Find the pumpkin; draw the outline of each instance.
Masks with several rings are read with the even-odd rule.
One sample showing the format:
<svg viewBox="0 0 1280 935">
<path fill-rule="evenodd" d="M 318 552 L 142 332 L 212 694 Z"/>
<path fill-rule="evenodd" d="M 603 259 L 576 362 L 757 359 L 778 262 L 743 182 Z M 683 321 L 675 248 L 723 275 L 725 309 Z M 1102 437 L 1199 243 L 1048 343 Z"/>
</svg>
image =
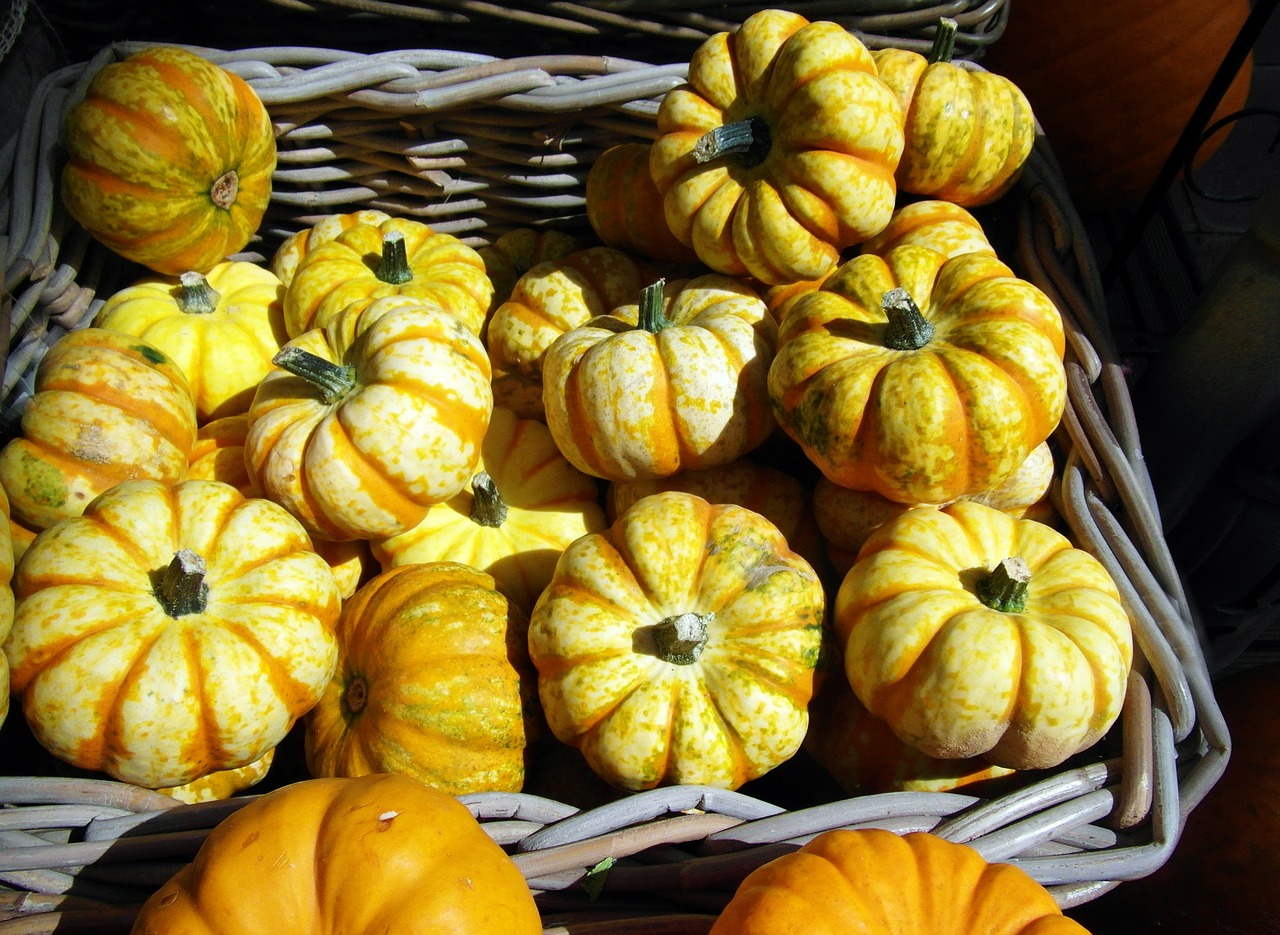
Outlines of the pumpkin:
<svg viewBox="0 0 1280 935">
<path fill-rule="evenodd" d="M 208 774 L 251 764 L 279 743 L 297 718 L 316 703 L 337 662 L 333 629 L 340 608 L 337 587 L 330 568 L 313 550 L 303 528 L 278 505 L 262 499 L 247 499 L 227 484 L 193 479 L 171 486 L 151 480 L 124 481 L 96 498 L 80 516 L 66 519 L 43 531 L 28 548 L 14 578 L 16 620 L 3 649 L 11 662 L 13 689 L 36 739 L 44 748 L 70 764 L 153 789 L 181 785 Z"/>
<path fill-rule="evenodd" d="M 300 263 L 311 249 L 332 240 L 352 226 L 361 225 L 377 226 L 391 219 L 391 215 L 378 209 L 366 208 L 347 213 L 325 215 L 309 226 L 296 231 L 285 238 L 272 255 L 269 266 L 270 271 L 286 286 L 290 285 Z"/>
<path fill-rule="evenodd" d="M 15 564 L 15 556 L 9 524 L 10 509 L 7 497 L 0 487 L 0 512 L 4 521 L 0 526 L 0 645 L 2 645 L 9 634 L 14 618 L 14 597 L 12 587 L 12 580 Z M 8 661 L 4 653 L 0 651 L 0 727 L 5 723 L 10 706 L 10 678 Z"/>
<path fill-rule="evenodd" d="M 478 251 L 493 287 L 489 314 L 509 298 L 516 282 L 527 272 L 540 263 L 561 259 L 584 248 L 584 244 L 575 236 L 555 229 L 537 230 L 525 227 L 511 230 L 498 237 L 493 243 L 480 247 Z"/>
<path fill-rule="evenodd" d="M 422 521 L 404 533 L 371 542 L 372 552 L 384 570 L 406 564 L 450 560 L 465 563 L 493 576 L 499 589 L 527 615 L 549 580 L 563 548 L 581 536 L 605 527 L 596 481 L 572 466 L 560 453 L 547 427 L 539 421 L 519 418 L 512 411 L 495 406 L 483 443 L 477 473 L 456 497 L 431 507 Z"/>
<path fill-rule="evenodd" d="M 67 159 L 61 175 L 61 199 L 69 214 L 97 239 L 119 255 L 167 276 L 191 270 L 203 273 L 247 245 L 260 223 L 269 202 L 276 155 L 274 132 L 266 109 L 245 80 L 186 49 L 157 45 L 102 67 L 91 79 L 82 98 L 68 109 L 64 122 Z"/>
<path fill-rule="evenodd" d="M 1009 863 L 988 862 L 975 848 L 921 830 L 901 835 L 879 828 L 835 829 L 819 834 L 798 849 L 765 863 L 747 875 L 710 929 L 710 935 L 760 935 L 779 932 L 803 932 L 819 935 L 852 932 L 887 935 L 1088 935 L 1078 923 L 1063 914 L 1051 893 L 1025 871 Z"/>
<path fill-rule="evenodd" d="M 388 930 L 412 935 L 444 931 L 494 935 L 541 935 L 542 923 L 531 893 L 516 865 L 459 800 L 407 776 L 381 775 L 356 778 L 317 778 L 298 781 L 254 799 L 220 822 L 208 835 L 194 858 L 146 900 L 133 926 L 133 935 L 197 931 L 209 935 L 249 935 L 270 930 L 308 932 L 317 935 L 371 935 Z"/>
<path fill-rule="evenodd" d="M 839 786 L 850 796 L 902 791 L 921 792 L 943 792 L 990 781 L 1015 774 L 1011 769 L 994 765 L 979 756 L 945 759 L 927 756 L 901 740 L 884 721 L 870 714 L 853 693 L 843 671 L 826 671 L 810 708 L 810 720 L 803 747 L 810 757 L 835 779 Z"/>
<path fill-rule="evenodd" d="M 608 485 L 604 502 L 607 518 L 612 522 L 641 498 L 666 490 L 678 490 L 697 495 L 712 503 L 733 503 L 761 514 L 781 531 L 789 546 L 820 572 L 825 568 L 822 540 L 810 504 L 809 493 L 797 478 L 776 468 L 742 457 L 726 464 L 698 470 L 684 470 L 664 478 L 612 482 Z"/>
<path fill-rule="evenodd" d="M 580 750 L 594 772 L 616 787 L 632 791 L 679 783 L 735 788 L 786 761 L 798 751 L 808 724 L 807 710 L 823 640 L 824 592 L 818 576 L 765 517 L 734 504 L 714 504 L 682 491 L 664 491 L 638 500 L 606 530 L 582 536 L 565 550 L 529 621 L 529 653 L 538 674 L 538 691 L 544 715 L 556 739 Z"/>
<path fill-rule="evenodd" d="M 197 430 L 197 416 L 190 387 L 180 367 L 165 354 L 141 338 L 89 326 L 66 333 L 48 349 L 37 367 L 32 393 L 21 419 L 21 435 L 9 441 L 0 452 L 0 484 L 5 488 L 15 520 L 37 532 L 63 518 L 79 515 L 93 498 L 121 481 L 145 477 L 172 484 L 184 478 Z"/>
<path fill-rule="evenodd" d="M 584 249 L 555 260 L 548 260 L 534 266 L 517 281 L 508 300 L 494 311 L 487 330 L 486 345 L 494 370 L 525 378 L 540 387 L 545 353 L 557 337 L 594 317 L 607 314 L 620 305 L 635 301 L 643 287 L 658 276 L 646 263 L 612 247 L 598 246 Z"/>
<path fill-rule="evenodd" d="M 896 96 L 879 77 L 871 54 L 856 36 L 833 22 L 810 22 L 795 13 L 770 8 L 750 15 L 735 31 L 710 36 L 691 56 L 687 84 L 666 93 L 657 114 L 657 136 L 651 145 L 650 173 L 663 198 L 665 215 L 671 231 L 714 271 L 753 278 L 768 285 L 821 277 L 836 264 L 843 250 L 881 232 L 894 210 L 897 190 L 894 175 L 904 147 L 904 114 Z"/>
<path fill-rule="evenodd" d="M 489 791 L 519 792 L 524 784 L 526 747 L 537 733 L 538 715 L 534 673 L 527 658 L 527 616 L 496 589 L 493 577 L 460 562 L 440 561 L 403 565 L 376 575 L 345 602 L 337 627 L 338 665 L 323 695 L 305 719 L 305 759 L 312 776 L 358 776 L 376 773 L 405 773 L 452 795 Z"/>
<path fill-rule="evenodd" d="M 777 328 L 762 299 L 738 279 L 710 273 L 689 280 L 661 281 L 642 290 L 638 304 L 624 305 L 560 336 L 545 353 L 543 378 L 543 401 L 547 424 L 557 445 L 571 463 L 585 473 L 613 481 L 665 477 L 685 469 L 698 469 L 729 463 L 760 445 L 776 428 L 770 408 L 767 379 Z"/>
<path fill-rule="evenodd" d="M 815 516 L 829 559 L 842 576 L 852 565 L 860 548 L 874 529 L 885 522 L 923 504 L 907 504 L 890 500 L 872 491 L 854 490 L 833 484 L 823 476 L 815 482 L 812 495 Z M 1045 501 L 1054 477 L 1054 463 L 1051 449 L 1047 441 L 1040 444 L 1008 478 L 994 488 L 964 498 L 1001 510 L 1016 518 L 1022 518 Z"/>
<path fill-rule="evenodd" d="M 872 491 L 903 503 L 941 503 L 989 489 L 1004 481 L 1056 427 L 1067 404 L 1062 316 L 1047 295 L 991 255 L 973 252 L 952 258 L 910 243 L 891 250 L 885 258 L 866 253 L 852 258 L 826 279 L 820 289 L 795 298 L 779 331 L 779 346 L 769 372 L 769 388 L 777 421 L 828 479 L 839 486 Z"/>
<path fill-rule="evenodd" d="M 1000 197 L 1014 185 L 1033 147 L 1037 127 L 1030 103 L 1020 88 L 1005 76 L 951 62 L 957 23 L 946 16 L 940 20 L 929 55 L 898 48 L 878 49 L 872 54 L 880 77 L 897 95 L 905 115 L 905 147 L 895 176 L 902 191 L 944 200 L 962 206 L 986 205 Z"/>
<path fill-rule="evenodd" d="M 656 262 L 692 267 L 699 262 L 697 254 L 673 235 L 665 219 L 662 194 L 655 185 L 649 171 L 650 143 L 629 142 L 615 145 L 601 153 L 592 164 L 585 183 L 585 210 L 590 226 L 603 243 L 632 254 L 643 256 Z"/>
<path fill-rule="evenodd" d="M 276 749 L 273 747 L 257 760 L 240 767 L 212 772 L 183 784 L 154 790 L 185 804 L 190 804 L 227 799 L 255 785 L 265 779 L 274 761 Z"/>
<path fill-rule="evenodd" d="M 1034 103 L 1035 111 L 1071 191 L 1073 203 L 1085 214 L 1122 212 L 1136 207 L 1150 190 L 1252 10 L 1250 0 L 1227 0 L 1209 5 L 1195 0 L 1128 0 L 1123 5 L 1097 0 L 1037 0 L 1010 11 L 1001 40 L 986 48 L 983 66 L 1016 82 Z M 1206 122 L 1206 126 L 1244 109 L 1249 99 L 1253 56 L 1248 55 Z M 1200 165 L 1228 139 L 1228 132 L 1217 132 L 1197 149 L 1191 164 Z"/>
<path fill-rule="evenodd" d="M 282 315 L 283 285 L 272 273 L 249 261 L 224 261 L 203 274 L 189 270 L 178 277 L 149 276 L 111 295 L 94 317 L 94 326 L 138 336 L 167 354 L 181 368 L 191 387 L 199 423 L 247 410 L 259 382 L 271 368 L 271 359 L 286 339 Z"/>
<path fill-rule="evenodd" d="M 882 525 L 871 534 L 837 592 L 832 621 L 851 689 L 871 713 L 885 721 L 904 742 L 939 759 L 981 756 L 992 763 L 1014 769 L 1048 769 L 1094 744 L 1109 730 L 1121 710 L 1133 654 L 1131 625 L 1114 581 L 1099 561 L 1053 529 L 1032 520 L 1017 520 L 1000 511 L 966 500 L 942 508 L 920 507 Z"/>
<path fill-rule="evenodd" d="M 326 330 L 314 329 L 288 342 L 275 359 L 279 368 L 263 378 L 250 409 L 244 456 L 251 478 L 269 498 L 285 506 L 315 537 L 334 540 L 379 538 L 399 534 L 421 522 L 430 506 L 453 498 L 474 475 L 492 409 L 491 370 L 480 339 L 456 316 L 429 305 L 415 305 L 367 318 L 364 325 L 346 330 L 341 316 Z"/>
<path fill-rule="evenodd" d="M 325 242 L 310 246 L 296 268 L 284 297 L 285 330 L 294 339 L 309 329 L 324 327 L 329 319 L 354 302 L 369 302 L 382 296 L 401 295 L 430 302 L 457 316 L 474 334 L 480 334 L 494 290 L 478 253 L 453 235 L 436 232 L 427 223 L 391 217 L 379 224 L 353 223 Z"/>
</svg>

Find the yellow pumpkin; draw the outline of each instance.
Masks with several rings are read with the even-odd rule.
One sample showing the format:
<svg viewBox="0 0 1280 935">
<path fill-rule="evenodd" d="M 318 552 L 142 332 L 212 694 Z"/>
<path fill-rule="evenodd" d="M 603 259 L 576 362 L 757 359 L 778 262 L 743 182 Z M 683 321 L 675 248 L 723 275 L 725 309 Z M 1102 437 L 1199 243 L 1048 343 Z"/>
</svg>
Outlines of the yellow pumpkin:
<svg viewBox="0 0 1280 935">
<path fill-rule="evenodd" d="M 332 240 L 349 228 L 356 225 L 378 226 L 391 219 L 391 215 L 377 209 L 360 209 L 353 212 L 323 216 L 310 226 L 301 229 L 286 237 L 273 254 L 268 268 L 286 287 L 291 283 L 298 266 L 311 249 Z"/>
<path fill-rule="evenodd" d="M 371 542 L 372 551 L 384 570 L 407 564 L 451 560 L 464 563 L 493 576 L 498 588 L 527 615 L 548 582 L 561 551 L 580 536 L 603 529 L 605 522 L 595 479 L 577 470 L 562 456 L 546 426 L 538 421 L 518 418 L 512 411 L 495 406 L 483 444 L 477 473 L 457 496 L 430 508 L 422 521 L 404 533 Z"/>
<path fill-rule="evenodd" d="M 493 243 L 480 247 L 478 251 L 493 287 L 493 293 L 489 310 L 490 314 L 509 298 L 516 282 L 527 272 L 540 263 L 563 258 L 584 248 L 584 244 L 575 236 L 555 229 L 537 230 L 525 227 L 511 230 L 498 237 Z"/>
<path fill-rule="evenodd" d="M 638 303 L 620 306 L 608 316 L 597 318 L 560 336 L 546 352 L 543 374 L 543 403 L 548 427 L 561 451 L 580 471 L 612 481 L 666 477 L 685 469 L 698 469 L 729 463 L 759 446 L 776 428 L 770 408 L 767 380 L 777 325 L 760 297 L 739 279 L 709 273 L 689 280 L 661 281 L 643 290 Z"/>
<path fill-rule="evenodd" d="M 480 335 L 494 290 L 478 253 L 453 235 L 437 232 L 422 222 L 390 217 L 380 223 L 352 223 L 325 242 L 309 246 L 295 270 L 284 297 L 285 328 L 291 339 L 310 329 L 325 327 L 329 319 L 354 302 L 369 302 L 387 295 L 402 295 L 430 302 L 457 316 L 474 334 Z"/>
<path fill-rule="evenodd" d="M 6 491 L 15 520 L 36 532 L 64 518 L 79 515 L 93 498 L 123 480 L 147 478 L 171 484 L 183 480 L 197 430 L 196 410 L 190 387 L 180 368 L 166 354 L 138 337 L 89 326 L 63 334 L 46 352 L 36 371 L 33 394 L 22 414 L 22 434 L 0 449 L 0 483 Z"/>
<path fill-rule="evenodd" d="M 282 316 L 283 284 L 269 271 L 249 261 L 223 261 L 204 274 L 190 271 L 177 276 L 149 276 L 110 296 L 94 318 L 94 326 L 138 336 L 167 354 L 182 370 L 191 386 L 199 423 L 247 410 L 259 382 L 271 368 L 271 358 L 287 339 Z"/>
<path fill-rule="evenodd" d="M 160 788 L 155 790 L 185 804 L 190 804 L 227 799 L 255 785 L 265 779 L 274 761 L 276 748 L 272 748 L 257 760 L 240 767 L 216 771 L 180 785 Z"/>
<path fill-rule="evenodd" d="M 878 527 L 869 538 L 836 594 L 832 620 L 850 686 L 867 710 L 887 723 L 902 740 L 931 757 L 948 758 L 980 757 L 1011 769 L 1048 769 L 1096 743 L 1110 728 L 1121 711 L 1134 649 L 1131 624 L 1113 579 L 1099 561 L 1056 531 L 1033 520 L 1017 520 L 1000 511 L 968 500 L 942 508 L 918 507 Z"/>
<path fill-rule="evenodd" d="M 1004 481 L 1056 427 L 1066 406 L 1065 337 L 1061 315 L 1047 295 L 989 254 L 969 253 L 951 258 L 927 248 L 906 243 L 883 256 L 856 255 L 825 279 L 820 289 L 795 298 L 779 331 L 779 346 L 769 373 L 769 387 L 777 421 L 830 481 L 844 487 L 872 491 L 902 503 L 941 503 L 989 489 Z"/>
<path fill-rule="evenodd" d="M 963 206 L 986 205 L 1012 188 L 1033 148 L 1037 126 L 1028 98 L 1016 84 L 1005 76 L 951 62 L 957 22 L 945 16 L 940 22 L 929 55 L 901 48 L 882 48 L 873 53 L 878 74 L 897 96 L 905 116 L 905 147 L 896 175 L 899 187 L 905 192 L 932 197 Z"/>
<path fill-rule="evenodd" d="M 767 8 L 748 17 L 734 32 L 712 35 L 692 54 L 687 84 L 667 92 L 660 104 L 650 158 L 651 177 L 664 198 L 664 211 L 670 230 L 715 272 L 750 277 L 769 285 L 819 278 L 836 265 L 842 251 L 882 231 L 894 210 L 897 190 L 894 175 L 904 147 L 904 114 L 898 99 L 878 75 L 872 55 L 857 37 L 833 22 L 811 22 L 796 13 Z"/>
<path fill-rule="evenodd" d="M 824 591 L 818 576 L 765 517 L 733 504 L 714 505 L 692 494 L 668 490 L 637 501 L 606 530 L 581 537 L 564 552 L 530 619 L 529 652 L 538 673 L 538 692 L 546 720 L 557 739 L 580 750 L 594 771 L 612 785 L 632 791 L 681 782 L 735 788 L 784 762 L 798 751 L 808 724 L 807 708 L 823 641 Z"/>
<path fill-rule="evenodd" d="M 537 905 L 518 867 L 459 800 L 407 776 L 383 775 L 348 779 L 307 778 L 253 799 L 213 828 L 194 858 L 146 900 L 134 924 L 133 935 L 169 935 L 180 932 L 207 935 L 260 935 L 265 931 L 306 932 L 315 935 L 372 935 L 379 933 L 467 932 L 473 935 L 540 935 L 543 929 Z"/>
<path fill-rule="evenodd" d="M 153 788 L 179 786 L 214 772 L 239 768 L 258 760 L 282 740 L 296 719 L 315 704 L 337 663 L 334 630 L 340 603 L 334 576 L 295 519 L 266 499 L 247 499 L 227 484 L 193 479 L 173 486 L 139 479 L 118 484 L 94 500 L 81 516 L 68 518 L 43 531 L 28 548 L 14 576 L 15 621 L 3 648 L 11 663 L 13 690 L 37 741 L 56 756 L 80 768 L 104 772 L 123 781 Z"/>
<path fill-rule="evenodd" d="M 380 773 L 407 774 L 449 794 L 495 791 L 519 792 L 523 787 L 528 743 L 537 736 L 539 721 L 534 674 L 526 653 L 528 617 L 496 589 L 493 577 L 459 562 L 441 561 L 403 565 L 377 575 L 345 602 L 337 626 L 338 664 L 326 690 L 305 719 L 305 756 L 311 776 L 358 776 Z"/>
<path fill-rule="evenodd" d="M 12 579 L 15 563 L 15 557 L 9 523 L 10 510 L 8 499 L 0 487 L 0 517 L 3 521 L 0 525 L 0 646 L 2 646 L 10 631 L 14 616 L 14 597 L 12 587 Z M 8 660 L 4 653 L 0 651 L 0 726 L 3 726 L 8 714 L 10 703 L 10 677 Z"/>
<path fill-rule="evenodd" d="M 400 534 L 422 521 L 431 506 L 454 497 L 474 475 L 492 409 L 491 370 L 480 339 L 458 317 L 431 306 L 417 304 L 362 319 L 365 324 L 346 329 L 341 315 L 326 330 L 314 329 L 290 341 L 275 358 L 279 368 L 263 378 L 250 410 L 244 454 L 251 478 L 268 497 L 284 506 L 316 537 L 324 539 L 370 539 Z"/>
<path fill-rule="evenodd" d="M 710 935 L 758 935 L 787 932 L 878 935 L 1089 935 L 1077 922 L 1063 914 L 1051 893 L 1024 870 L 1007 863 L 989 862 L 974 848 L 924 831 L 900 835 L 882 828 L 838 829 L 821 833 L 797 850 L 772 860 L 748 874 L 710 929 Z"/>
</svg>

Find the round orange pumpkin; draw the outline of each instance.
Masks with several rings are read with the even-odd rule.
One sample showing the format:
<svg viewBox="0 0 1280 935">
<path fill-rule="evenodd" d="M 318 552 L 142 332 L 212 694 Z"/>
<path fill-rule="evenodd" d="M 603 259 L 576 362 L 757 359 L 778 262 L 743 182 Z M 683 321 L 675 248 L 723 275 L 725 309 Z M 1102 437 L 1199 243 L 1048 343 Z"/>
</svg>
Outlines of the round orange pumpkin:
<svg viewBox="0 0 1280 935">
<path fill-rule="evenodd" d="M 666 222 L 662 194 L 655 185 L 649 171 L 650 143 L 630 142 L 613 146 L 597 157 L 589 171 L 585 185 L 585 210 L 591 227 L 604 244 L 660 262 L 683 266 L 697 265 L 699 260 L 694 250 L 676 238 Z"/>
<path fill-rule="evenodd" d="M 179 932 L 207 935 L 259 935 L 267 931 L 306 932 L 315 935 L 425 935 L 442 932 L 465 932 L 471 935 L 542 935 L 543 925 L 531 892 L 515 864 L 458 800 L 407 776 L 382 775 L 357 778 L 316 778 L 292 783 L 249 802 L 213 828 L 194 859 L 146 900 L 134 924 L 133 935 L 172 935 Z"/>
<path fill-rule="evenodd" d="M 204 272 L 246 246 L 258 227 L 268 205 L 276 159 L 275 137 L 268 111 L 245 80 L 186 49 L 160 45 L 134 53 L 122 61 L 108 64 L 93 76 L 82 99 L 65 116 L 65 140 L 68 156 L 61 178 L 61 197 L 69 213 L 93 236 L 120 255 L 162 274 L 176 275 L 189 270 Z"/>
</svg>

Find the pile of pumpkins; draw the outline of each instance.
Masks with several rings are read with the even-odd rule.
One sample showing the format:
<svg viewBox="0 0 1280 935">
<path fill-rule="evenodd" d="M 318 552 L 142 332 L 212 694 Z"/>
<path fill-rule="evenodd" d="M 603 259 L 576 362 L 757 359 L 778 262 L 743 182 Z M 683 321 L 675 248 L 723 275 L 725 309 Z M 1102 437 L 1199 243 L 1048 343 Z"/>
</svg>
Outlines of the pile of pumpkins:
<svg viewBox="0 0 1280 935">
<path fill-rule="evenodd" d="M 737 789 L 807 749 L 848 791 L 948 788 L 1013 771 L 1051 768 L 1100 741 L 1119 715 L 1132 658 L 1130 622 L 1106 569 L 1054 527 L 1048 492 L 1055 471 L 1050 440 L 1066 407 L 1063 321 L 1050 298 L 1003 264 L 971 209 L 997 201 L 1016 181 L 1036 130 L 1027 100 L 1008 79 L 950 63 L 946 23 L 931 56 L 894 49 L 871 52 L 842 27 L 768 9 L 706 42 L 691 58 L 688 83 L 664 96 L 653 143 L 624 143 L 600 156 L 586 183 L 586 210 L 598 244 L 555 230 L 519 229 L 478 250 L 423 223 L 370 209 L 326 217 L 283 242 L 266 265 L 236 259 L 264 217 L 276 155 L 270 117 L 244 81 L 182 49 L 156 46 L 101 70 L 68 116 L 62 196 L 70 214 L 104 244 L 153 273 L 108 298 L 91 325 L 63 336 L 42 359 L 20 433 L 0 453 L 0 472 L 17 566 L 0 561 L 17 603 L 0 621 L 13 694 L 39 743 L 65 762 L 192 801 L 230 795 L 263 778 L 283 737 L 301 722 L 314 808 L 344 809 L 345 780 L 409 781 L 448 794 L 524 788 L 530 751 L 554 738 L 619 795 L 679 782 Z M 381 830 L 418 827 L 393 802 L 403 789 L 358 812 Z M 915 860 L 895 835 L 855 845 Z M 810 885 L 781 867 L 764 893 Z M 989 901 L 1010 911 L 1057 908 L 1020 897 Z M 236 813 L 247 824 L 293 786 Z M 975 902 L 983 867 L 955 877 Z M 514 928 L 505 903 L 483 926 Z M 855 878 L 861 858 L 825 856 Z M 169 892 L 163 912 L 195 911 Z M 725 914 L 722 932 L 754 930 Z"/>
</svg>

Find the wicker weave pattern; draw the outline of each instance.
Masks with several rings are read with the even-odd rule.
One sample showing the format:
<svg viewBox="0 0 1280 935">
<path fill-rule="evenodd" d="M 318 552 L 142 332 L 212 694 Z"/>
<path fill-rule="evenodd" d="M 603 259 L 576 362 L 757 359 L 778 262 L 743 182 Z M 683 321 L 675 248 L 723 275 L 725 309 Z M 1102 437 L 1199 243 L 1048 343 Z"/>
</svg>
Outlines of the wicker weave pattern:
<svg viewBox="0 0 1280 935">
<path fill-rule="evenodd" d="M 856 797 L 791 812 L 737 793 L 700 788 L 659 789 L 586 811 L 531 796 L 492 794 L 465 797 L 495 838 L 511 848 L 538 895 L 548 926 L 573 931 L 609 919 L 608 932 L 705 932 L 711 917 L 751 867 L 829 827 L 862 826 L 932 830 L 1024 867 L 1067 907 L 1087 901 L 1120 881 L 1145 875 L 1167 860 L 1185 818 L 1224 770 L 1230 743 L 1209 682 L 1193 619 L 1164 541 L 1142 459 L 1124 376 L 1106 328 L 1102 291 L 1088 242 L 1045 141 L 1040 140 L 1014 194 L 1017 253 L 1005 259 L 1051 296 L 1064 313 L 1070 400 L 1057 439 L 1066 456 L 1056 502 L 1077 543 L 1099 558 L 1115 578 L 1135 625 L 1136 659 L 1122 722 L 1111 738 L 1036 784 L 994 798 L 911 792 Z M 583 178 L 593 156 L 609 143 L 651 137 L 658 98 L 683 77 L 683 68 L 587 56 L 502 60 L 459 53 L 421 50 L 363 56 L 308 47 L 203 53 L 245 77 L 265 100 L 280 130 L 281 164 L 260 256 L 270 255 L 273 240 L 323 214 L 369 205 L 418 217 L 479 243 L 528 222 L 581 224 Z M 183 807 L 120 784 L 0 778 L 0 851 L 0 881 L 18 895 L 0 894 L 0 917 L 87 912 L 100 932 L 115 918 L 126 932 L 131 908 L 194 851 L 205 830 L 243 801 Z M 122 46 L 50 76 L 39 89 L 21 136 L 0 152 L 6 316 L 14 325 L 4 385 L 6 413 L 13 415 L 40 351 L 63 330 L 85 324 L 109 292 L 139 274 L 94 244 L 66 217 L 56 198 L 57 141 L 62 115 L 97 68 L 132 49 Z M 620 857 L 598 901 L 589 901 L 579 884 L 602 857 Z M 108 879 L 117 871 L 137 882 L 123 888 Z"/>
</svg>

